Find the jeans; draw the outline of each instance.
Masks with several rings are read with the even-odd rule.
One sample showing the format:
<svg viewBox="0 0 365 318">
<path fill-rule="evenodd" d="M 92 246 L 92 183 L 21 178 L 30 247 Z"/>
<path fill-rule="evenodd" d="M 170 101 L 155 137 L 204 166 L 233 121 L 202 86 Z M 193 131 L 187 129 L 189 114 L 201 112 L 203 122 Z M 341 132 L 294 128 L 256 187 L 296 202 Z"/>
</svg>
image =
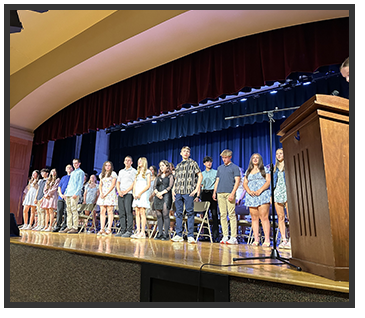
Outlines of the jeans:
<svg viewBox="0 0 365 318">
<path fill-rule="evenodd" d="M 194 197 L 190 196 L 188 195 L 190 194 L 176 194 L 175 200 L 176 212 L 176 234 L 180 236 L 182 236 L 182 225 L 184 206 L 185 204 L 185 209 L 187 213 L 188 220 L 187 221 L 188 233 L 188 237 L 194 237 L 194 215 L 195 217 L 194 208 Z"/>
<path fill-rule="evenodd" d="M 63 224 L 65 225 L 64 228 L 66 228 L 67 220 L 67 218 L 66 203 L 64 199 L 58 199 L 57 208 L 57 219 L 56 228 L 61 228 L 61 225 Z M 64 216 L 64 221 L 62 222 L 62 216 Z"/>
<path fill-rule="evenodd" d="M 129 193 L 121 197 L 118 194 L 118 202 L 119 214 L 121 233 L 125 233 L 126 231 L 132 233 L 133 231 L 133 214 L 132 207 L 133 195 Z"/>
</svg>

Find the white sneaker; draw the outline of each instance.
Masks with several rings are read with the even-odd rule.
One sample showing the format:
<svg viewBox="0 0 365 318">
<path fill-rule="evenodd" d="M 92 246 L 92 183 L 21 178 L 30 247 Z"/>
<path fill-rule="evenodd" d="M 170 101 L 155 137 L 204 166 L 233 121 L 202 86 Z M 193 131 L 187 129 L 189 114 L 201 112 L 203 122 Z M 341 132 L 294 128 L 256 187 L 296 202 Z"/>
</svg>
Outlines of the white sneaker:
<svg viewBox="0 0 365 318">
<path fill-rule="evenodd" d="M 188 243 L 195 244 L 196 244 L 196 242 L 194 238 L 195 237 L 188 237 Z"/>
<path fill-rule="evenodd" d="M 288 241 L 284 248 L 287 249 L 291 249 L 291 245 L 290 241 Z"/>
<path fill-rule="evenodd" d="M 287 244 L 289 243 L 287 241 L 283 241 L 279 244 L 278 248 L 281 249 L 285 249 Z"/>
<path fill-rule="evenodd" d="M 227 244 L 234 245 L 238 244 L 236 237 L 232 237 L 225 243 Z"/>
<path fill-rule="evenodd" d="M 228 236 L 224 236 L 220 242 L 220 244 L 226 244 L 227 243 L 229 239 Z"/>
<path fill-rule="evenodd" d="M 174 236 L 171 240 L 171 241 L 178 242 L 182 242 L 185 240 L 183 238 L 178 235 Z"/>
</svg>

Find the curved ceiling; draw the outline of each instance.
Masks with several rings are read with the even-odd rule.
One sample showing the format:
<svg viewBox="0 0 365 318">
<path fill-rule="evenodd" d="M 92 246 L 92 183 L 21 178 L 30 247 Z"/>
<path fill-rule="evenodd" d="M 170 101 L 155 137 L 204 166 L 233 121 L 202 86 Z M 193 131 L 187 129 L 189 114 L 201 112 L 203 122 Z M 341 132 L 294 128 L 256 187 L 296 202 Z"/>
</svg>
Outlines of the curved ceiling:
<svg viewBox="0 0 365 318">
<path fill-rule="evenodd" d="M 304 23 L 349 16 L 349 10 L 170 10 L 51 10 L 42 14 L 29 11 L 17 11 L 24 28 L 23 32 L 10 35 L 10 126 L 31 132 L 53 115 L 73 102 L 95 91 L 210 46 L 234 39 L 266 31 Z"/>
</svg>

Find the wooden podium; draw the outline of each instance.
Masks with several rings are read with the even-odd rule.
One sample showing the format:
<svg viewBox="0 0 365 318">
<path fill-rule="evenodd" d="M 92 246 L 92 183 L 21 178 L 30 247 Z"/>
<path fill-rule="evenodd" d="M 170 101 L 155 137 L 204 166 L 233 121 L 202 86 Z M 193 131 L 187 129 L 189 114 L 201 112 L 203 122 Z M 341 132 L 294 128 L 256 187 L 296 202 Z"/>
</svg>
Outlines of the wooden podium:
<svg viewBox="0 0 365 318">
<path fill-rule="evenodd" d="M 315 95 L 294 112 L 280 127 L 278 134 L 281 138 L 284 153 L 288 207 L 290 220 L 290 232 L 292 248 L 292 254 L 291 263 L 301 267 L 305 271 L 334 280 L 349 281 L 349 100 L 337 96 Z"/>
</svg>

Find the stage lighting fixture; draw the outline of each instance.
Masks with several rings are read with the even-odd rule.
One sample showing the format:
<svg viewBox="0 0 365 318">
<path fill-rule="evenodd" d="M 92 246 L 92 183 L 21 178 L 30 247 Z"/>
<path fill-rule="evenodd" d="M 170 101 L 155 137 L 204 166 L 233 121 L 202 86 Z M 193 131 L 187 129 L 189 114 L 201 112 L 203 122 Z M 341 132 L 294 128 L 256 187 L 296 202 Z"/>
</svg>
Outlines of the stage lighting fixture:
<svg viewBox="0 0 365 318">
<path fill-rule="evenodd" d="M 247 98 L 242 98 L 240 101 L 242 102 L 247 101 Z"/>
<path fill-rule="evenodd" d="M 278 91 L 274 90 L 269 93 L 271 94 L 276 94 L 277 92 Z"/>
</svg>

